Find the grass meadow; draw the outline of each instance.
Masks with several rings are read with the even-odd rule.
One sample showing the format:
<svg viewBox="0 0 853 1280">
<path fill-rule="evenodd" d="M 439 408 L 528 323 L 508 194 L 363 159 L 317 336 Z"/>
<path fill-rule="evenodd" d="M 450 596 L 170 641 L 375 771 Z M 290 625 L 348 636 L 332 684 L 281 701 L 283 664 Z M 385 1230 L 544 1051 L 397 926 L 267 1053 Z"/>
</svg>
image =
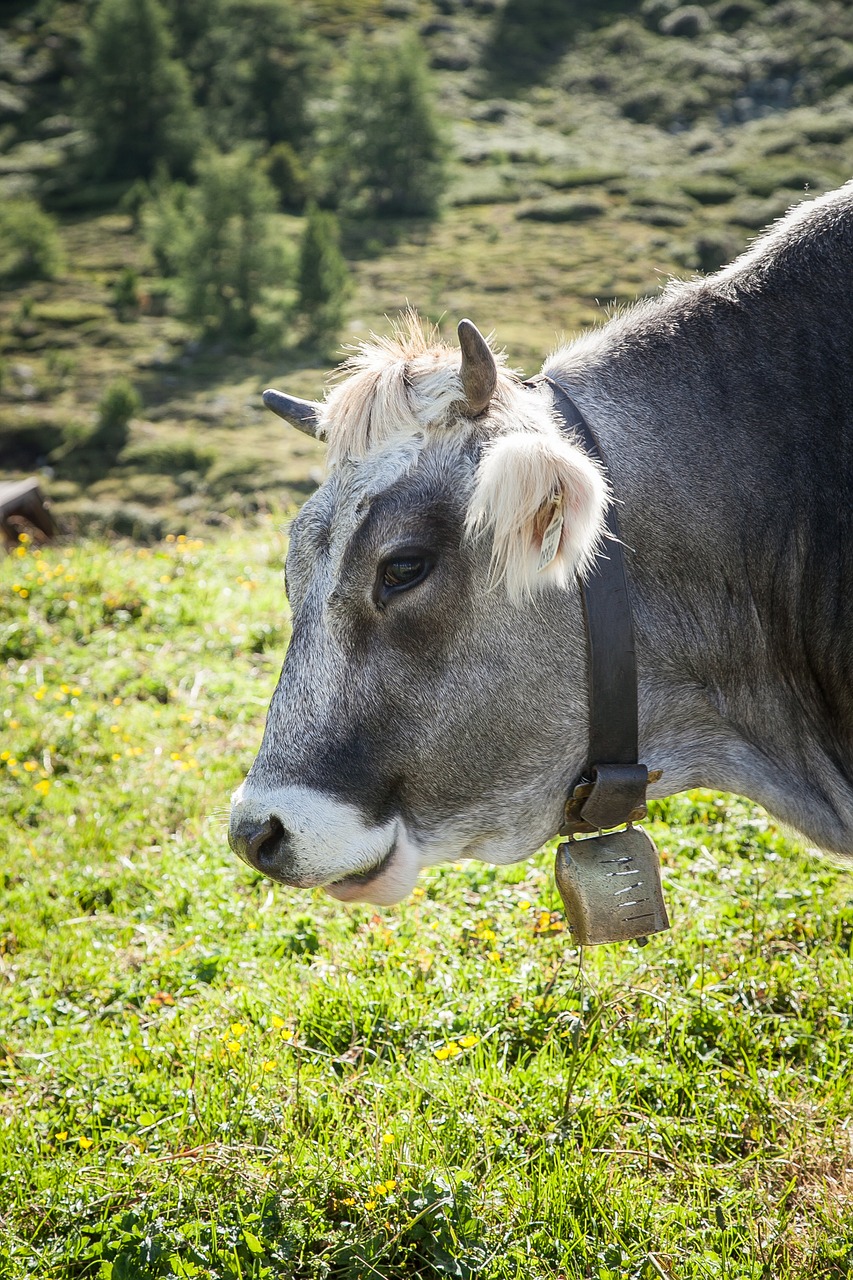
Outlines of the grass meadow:
<svg viewBox="0 0 853 1280">
<path fill-rule="evenodd" d="M 548 853 L 507 869 L 468 864 L 433 869 L 399 909 L 344 908 L 320 894 L 274 887 L 232 857 L 226 843 L 227 798 L 253 758 L 287 636 L 281 524 L 269 518 L 250 531 L 137 545 L 86 541 L 40 549 L 24 542 L 0 564 L 0 876 L 0 1276 L 32 1277 L 390 1280 L 395 1277 L 482 1277 L 486 1280 L 758 1280 L 839 1280 L 853 1275 L 853 877 L 786 838 L 754 805 L 721 794 L 691 793 L 655 806 L 651 827 L 661 846 L 673 930 L 649 943 L 578 950 L 566 935 Z"/>
</svg>

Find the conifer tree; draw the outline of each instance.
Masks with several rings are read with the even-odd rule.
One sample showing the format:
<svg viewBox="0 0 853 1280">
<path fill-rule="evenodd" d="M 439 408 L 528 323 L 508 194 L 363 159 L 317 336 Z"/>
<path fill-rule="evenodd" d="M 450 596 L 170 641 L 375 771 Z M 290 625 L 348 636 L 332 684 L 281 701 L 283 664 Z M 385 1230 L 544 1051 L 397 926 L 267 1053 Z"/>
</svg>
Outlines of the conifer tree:
<svg viewBox="0 0 853 1280">
<path fill-rule="evenodd" d="M 160 244 L 164 227 L 175 231 L 166 263 L 178 278 L 184 314 L 208 331 L 239 336 L 251 333 L 257 326 L 264 290 L 284 283 L 288 268 L 280 245 L 272 239 L 269 215 L 276 209 L 276 194 L 256 157 L 246 149 L 226 155 L 209 153 L 197 163 L 197 183 L 193 188 L 178 190 L 179 204 L 169 189 L 162 191 L 146 220 L 146 233 L 154 248 Z M 174 220 L 177 207 L 181 210 L 180 225 Z"/>
<path fill-rule="evenodd" d="M 339 246 L 339 231 L 336 218 L 331 212 L 320 210 L 313 202 L 308 208 L 306 222 L 300 243 L 298 277 L 298 308 L 306 319 L 307 336 L 312 340 L 321 341 L 335 336 L 343 320 L 345 302 L 350 290 L 349 272 Z"/>
<path fill-rule="evenodd" d="M 164 12 L 157 0 L 99 0 L 86 44 L 80 86 L 81 107 L 95 143 L 95 166 L 102 175 L 119 178 L 150 177 L 159 161 L 173 173 L 187 172 L 199 137 L 197 118 L 192 105 L 189 81 L 183 65 L 171 57 L 171 40 Z"/>
<path fill-rule="evenodd" d="M 431 216 L 437 212 L 446 181 L 446 144 L 434 104 L 428 71 L 418 44 L 410 40 L 397 44 L 355 45 L 331 145 L 330 192 L 348 212 L 384 216 Z"/>
<path fill-rule="evenodd" d="M 298 154 L 306 149 L 312 132 L 309 108 L 317 50 L 298 7 L 287 0 L 215 0 L 215 13 L 206 32 L 189 54 L 198 100 L 202 105 L 215 142 L 226 149 L 237 139 L 256 141 L 267 146 L 288 142 Z"/>
</svg>

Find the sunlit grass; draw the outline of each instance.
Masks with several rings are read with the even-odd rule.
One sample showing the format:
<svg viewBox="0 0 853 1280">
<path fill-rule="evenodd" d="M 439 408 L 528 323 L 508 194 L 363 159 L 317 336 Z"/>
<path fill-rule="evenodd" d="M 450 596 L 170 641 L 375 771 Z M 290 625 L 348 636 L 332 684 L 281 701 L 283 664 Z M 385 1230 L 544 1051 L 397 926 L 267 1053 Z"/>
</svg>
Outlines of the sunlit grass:
<svg viewBox="0 0 853 1280">
<path fill-rule="evenodd" d="M 232 858 L 224 836 L 228 797 L 253 757 L 287 635 L 279 523 L 269 520 L 259 531 L 154 545 L 21 547 L 0 565 L 0 644 L 3 650 L 0 852 L 5 901 L 0 928 L 0 1271 L 4 1276 L 419 1277 L 792 1277 L 840 1279 L 853 1274 L 853 908 L 850 875 L 804 853 L 749 803 L 707 792 L 658 804 L 651 827 L 661 846 L 673 931 L 647 945 L 577 950 L 567 938 L 547 854 L 507 869 L 468 864 L 430 870 L 408 903 L 380 912 L 272 886 Z"/>
</svg>

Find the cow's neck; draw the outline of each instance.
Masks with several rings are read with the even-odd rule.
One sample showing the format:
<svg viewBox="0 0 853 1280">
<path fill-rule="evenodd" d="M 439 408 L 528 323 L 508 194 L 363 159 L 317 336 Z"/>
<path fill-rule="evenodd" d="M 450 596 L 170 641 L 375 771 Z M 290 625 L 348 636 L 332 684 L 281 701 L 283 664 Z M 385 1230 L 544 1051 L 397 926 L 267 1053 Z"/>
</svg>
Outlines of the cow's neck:
<svg viewBox="0 0 853 1280">
<path fill-rule="evenodd" d="M 641 758 L 665 771 L 660 794 L 695 786 L 716 787 L 748 795 L 825 847 L 853 853 L 853 428 L 853 374 L 829 336 L 810 362 L 798 357 L 805 336 L 782 326 L 778 290 L 753 288 L 749 276 L 735 287 L 692 286 L 605 329 L 597 349 L 591 340 L 547 371 L 567 383 L 607 453 L 626 546 L 640 662 Z M 824 300 L 830 282 L 816 274 L 804 303 L 829 306 L 833 325 L 853 326 L 853 307 L 838 287 Z"/>
</svg>

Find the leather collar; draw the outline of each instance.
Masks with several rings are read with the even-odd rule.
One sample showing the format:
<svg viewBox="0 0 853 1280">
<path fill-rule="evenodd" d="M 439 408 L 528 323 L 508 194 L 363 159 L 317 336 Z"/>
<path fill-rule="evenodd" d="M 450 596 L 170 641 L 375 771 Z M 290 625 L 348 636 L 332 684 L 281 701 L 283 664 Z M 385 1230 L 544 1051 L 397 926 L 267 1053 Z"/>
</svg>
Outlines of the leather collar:
<svg viewBox="0 0 853 1280">
<path fill-rule="evenodd" d="M 649 780 L 648 767 L 638 762 L 638 707 L 636 650 L 626 570 L 615 505 L 612 497 L 605 515 L 605 544 L 587 578 L 580 582 L 587 635 L 589 709 L 589 746 L 586 766 L 566 802 L 562 834 L 569 835 L 602 830 L 642 819 L 646 814 L 646 790 Z M 548 384 L 564 431 L 577 435 L 587 453 L 607 471 L 605 456 L 590 426 L 564 386 L 550 377 L 541 374 L 531 385 Z"/>
</svg>

